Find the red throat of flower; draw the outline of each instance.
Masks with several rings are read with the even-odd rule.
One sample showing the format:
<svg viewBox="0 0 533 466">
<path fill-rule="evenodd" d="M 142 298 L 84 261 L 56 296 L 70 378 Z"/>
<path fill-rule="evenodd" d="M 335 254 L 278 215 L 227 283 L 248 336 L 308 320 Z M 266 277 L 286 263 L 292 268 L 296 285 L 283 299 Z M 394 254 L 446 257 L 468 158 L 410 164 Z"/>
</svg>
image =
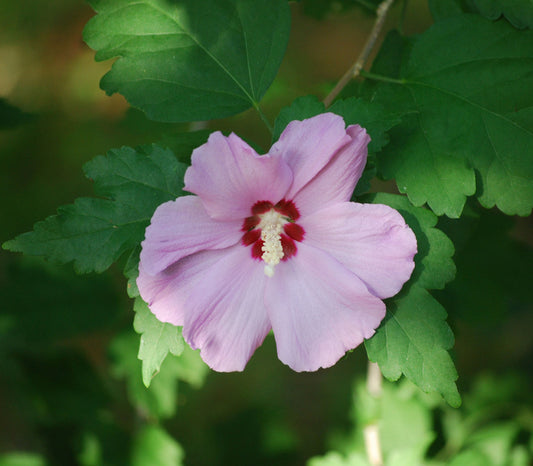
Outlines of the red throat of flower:
<svg viewBox="0 0 533 466">
<path fill-rule="evenodd" d="M 286 261 L 297 253 L 297 242 L 301 242 L 304 238 L 305 233 L 302 227 L 296 223 L 300 215 L 293 201 L 281 200 L 275 205 L 268 201 L 258 201 L 251 209 L 251 216 L 246 218 L 243 223 L 242 230 L 244 234 L 242 238 L 242 245 L 247 246 L 252 245 L 251 252 L 253 258 L 265 261 L 265 274 L 271 278 L 274 273 L 274 267 L 281 261 Z"/>
</svg>

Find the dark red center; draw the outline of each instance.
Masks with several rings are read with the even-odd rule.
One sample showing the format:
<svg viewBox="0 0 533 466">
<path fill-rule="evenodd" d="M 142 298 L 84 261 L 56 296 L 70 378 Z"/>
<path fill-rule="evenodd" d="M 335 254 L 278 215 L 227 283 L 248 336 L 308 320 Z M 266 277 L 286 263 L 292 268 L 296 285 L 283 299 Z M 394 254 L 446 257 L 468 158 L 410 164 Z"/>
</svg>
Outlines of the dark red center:
<svg viewBox="0 0 533 466">
<path fill-rule="evenodd" d="M 242 245 L 247 246 L 252 245 L 251 252 L 254 259 L 262 260 L 263 250 L 262 252 L 263 241 L 261 238 L 261 229 L 259 225 L 261 221 L 261 215 L 273 210 L 279 213 L 287 222 L 283 227 L 283 231 L 280 235 L 281 244 L 283 249 L 284 257 L 280 260 L 285 261 L 297 254 L 297 247 L 296 242 L 300 242 L 304 239 L 305 233 L 303 228 L 295 222 L 301 216 L 293 201 L 281 200 L 275 205 L 268 201 L 257 201 L 251 209 L 252 215 L 246 218 L 243 223 L 242 230 L 244 233 L 242 239 Z"/>
</svg>

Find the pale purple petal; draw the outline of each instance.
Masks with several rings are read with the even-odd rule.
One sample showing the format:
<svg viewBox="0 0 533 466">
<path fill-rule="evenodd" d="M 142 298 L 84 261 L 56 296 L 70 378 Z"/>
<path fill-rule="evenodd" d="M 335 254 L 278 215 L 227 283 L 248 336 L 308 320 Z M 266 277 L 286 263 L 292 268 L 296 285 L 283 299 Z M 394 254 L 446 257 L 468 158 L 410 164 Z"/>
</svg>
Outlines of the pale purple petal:
<svg viewBox="0 0 533 466">
<path fill-rule="evenodd" d="M 182 258 L 201 250 L 226 248 L 239 242 L 242 236 L 242 221 L 235 220 L 222 222 L 214 220 L 208 216 L 200 199 L 196 196 L 185 196 L 159 206 L 152 217 L 150 226 L 146 230 L 145 239 L 142 243 L 141 262 L 145 270 L 152 275 L 162 271 Z"/>
<path fill-rule="evenodd" d="M 224 257 L 224 253 L 218 254 L 212 254 L 220 251 L 204 251 L 184 258 L 158 274 L 149 274 L 145 269 L 142 260 L 139 265 L 139 275 L 136 281 L 140 294 L 158 320 L 180 326 L 184 324 L 186 311 L 188 312 L 185 302 L 189 295 L 197 290 L 196 284 L 201 281 L 206 270 Z"/>
<path fill-rule="evenodd" d="M 367 148 L 370 138 L 364 129 L 357 125 L 347 127 L 346 133 L 352 138 L 345 146 L 338 151 L 328 163 L 312 180 L 296 193 L 293 199 L 300 213 L 304 216 L 330 204 L 349 201 L 365 167 L 367 159 Z"/>
<path fill-rule="evenodd" d="M 250 250 L 239 245 L 222 251 L 209 251 L 209 255 L 216 256 L 220 259 L 210 263 L 205 269 L 200 279 L 188 286 L 188 296 L 184 304 L 187 310 L 183 328 L 183 336 L 193 349 L 199 348 L 202 359 L 213 369 L 222 372 L 239 371 L 243 369 L 257 347 L 261 344 L 271 328 L 264 303 L 264 289 L 266 278 L 264 274 L 264 264 L 251 258 Z"/>
<path fill-rule="evenodd" d="M 252 259 L 248 248 L 239 245 L 223 250 L 215 250 L 200 252 L 185 258 L 162 273 L 152 276 L 146 273 L 141 266 L 137 283 L 141 295 L 157 318 L 161 321 L 183 326 L 183 335 L 188 344 L 194 349 L 200 349 L 201 358 L 213 369 L 222 372 L 239 371 L 243 369 L 257 347 L 261 344 L 271 328 L 264 303 L 264 288 L 265 284 L 264 265 L 260 262 Z"/>
<path fill-rule="evenodd" d="M 413 258 L 417 251 L 416 237 L 397 211 L 385 205 L 371 204 L 362 204 L 347 202 L 334 205 L 303 218 L 299 222 L 306 232 L 305 241 L 309 245 L 320 248 L 333 256 L 360 278 L 374 295 L 383 298 L 394 296 L 409 278 L 414 268 Z"/>
<path fill-rule="evenodd" d="M 311 371 L 332 366 L 347 351 L 356 347 L 366 338 L 371 337 L 385 315 L 385 305 L 381 300 L 369 293 L 365 285 L 352 273 L 329 255 L 304 243 L 299 243 L 297 257 L 276 266 L 275 275 L 267 282 L 265 299 L 276 341 L 279 359 L 296 371 Z"/>
<path fill-rule="evenodd" d="M 201 199 L 207 212 L 211 217 L 219 219 L 243 219 L 249 216 L 251 207 L 258 201 L 269 201 L 274 204 L 283 199 L 292 182 L 292 171 L 281 157 L 272 157 L 268 155 L 259 156 L 251 147 L 234 134 L 226 137 L 219 132 L 215 132 L 210 135 L 207 143 L 194 150 L 192 157 L 192 165 L 187 170 L 185 176 L 185 189 L 198 195 Z"/>
<path fill-rule="evenodd" d="M 346 133 L 344 120 L 340 116 L 330 113 L 325 113 L 306 120 L 290 122 L 282 133 L 279 139 L 272 147 L 268 154 L 282 157 L 292 170 L 294 178 L 292 186 L 286 196 L 286 200 L 292 200 L 297 193 L 325 167 L 336 153 L 340 149 L 350 142 L 351 138 Z"/>
</svg>

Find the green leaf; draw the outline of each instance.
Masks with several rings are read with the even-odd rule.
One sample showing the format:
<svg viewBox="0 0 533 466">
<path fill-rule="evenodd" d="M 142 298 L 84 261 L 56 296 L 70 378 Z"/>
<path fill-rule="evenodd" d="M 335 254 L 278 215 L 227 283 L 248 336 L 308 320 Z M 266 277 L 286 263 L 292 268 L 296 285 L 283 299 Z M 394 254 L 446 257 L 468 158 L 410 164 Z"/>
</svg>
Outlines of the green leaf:
<svg viewBox="0 0 533 466">
<path fill-rule="evenodd" d="M 455 276 L 455 266 L 451 258 L 454 252 L 453 244 L 443 232 L 435 228 L 437 217 L 429 210 L 414 206 L 403 196 L 380 193 L 364 196 L 360 201 L 388 205 L 399 211 L 416 235 L 418 247 L 418 252 L 415 258 L 415 269 L 410 280 L 399 295 L 387 300 L 387 315 L 373 337 L 365 342 L 368 356 L 371 361 L 377 362 L 384 376 L 390 380 L 396 380 L 403 374 L 425 392 L 435 391 L 441 394 L 450 405 L 457 406 L 461 403 L 455 384 L 457 374 L 451 358 L 447 351 L 453 346 L 454 340 L 453 334 L 446 321 L 446 311 L 425 289 L 442 289 Z"/>
<path fill-rule="evenodd" d="M 168 323 L 164 323 L 158 320 L 141 298 L 136 298 L 134 305 L 135 314 L 134 327 L 135 331 L 141 335 L 138 357 L 142 362 L 142 379 L 146 387 L 150 386 L 151 381 L 155 374 L 159 372 L 162 364 L 169 352 L 177 356 L 183 352 L 185 344 L 181 335 L 181 328 Z"/>
<path fill-rule="evenodd" d="M 363 430 L 368 424 L 373 422 L 379 424 L 381 448 L 387 464 L 401 464 L 400 458 L 411 457 L 409 465 L 420 464 L 423 460 L 425 451 L 433 439 L 431 410 L 421 398 L 421 393 L 411 383 L 404 379 L 399 384 L 383 383 L 382 392 L 377 398 L 370 394 L 365 383 L 358 383 L 354 392 L 354 398 L 353 411 L 356 429 L 354 435 L 362 439 L 364 435 Z M 409 419 L 409 430 L 405 429 L 405 419 Z M 356 442 L 349 437 L 350 445 L 352 449 Z"/>
<path fill-rule="evenodd" d="M 126 251 L 132 249 L 142 241 L 145 229 L 157 206 L 182 194 L 183 177 L 186 167 L 178 162 L 171 151 L 154 145 L 135 149 L 126 147 L 108 152 L 107 156 L 100 156 L 85 165 L 86 176 L 94 180 L 96 193 L 107 198 L 79 198 L 71 205 L 60 207 L 57 214 L 35 224 L 33 231 L 20 235 L 2 246 L 6 249 L 31 255 L 43 256 L 53 262 L 63 264 L 72 261 L 77 272 L 84 273 L 93 271 L 100 272 L 104 271 Z"/>
<path fill-rule="evenodd" d="M 134 445 L 131 464 L 134 466 L 144 466 L 148 465 L 155 466 L 179 466 L 183 464 L 184 452 L 182 448 L 165 430 L 160 427 L 151 425 L 146 425 L 137 435 L 133 443 Z"/>
<path fill-rule="evenodd" d="M 331 112 L 343 117 L 346 125 L 358 124 L 364 128 L 371 137 L 371 141 L 369 145 L 369 153 L 379 152 L 388 142 L 388 137 L 386 133 L 392 127 L 400 123 L 400 119 L 387 113 L 382 105 L 355 98 L 351 98 L 343 100 L 337 100 L 330 108 L 326 110 L 324 104 L 315 96 L 311 95 L 297 98 L 293 101 L 290 106 L 284 107 L 277 116 L 274 127 L 273 142 L 277 141 L 280 135 L 288 124 L 294 120 L 303 120 L 326 112 Z"/>
<path fill-rule="evenodd" d="M 480 13 L 486 17 L 493 20 L 497 19 L 503 15 L 512 24 L 518 28 L 533 28 L 533 2 L 530 0 L 471 0 L 471 2 Z"/>
<path fill-rule="evenodd" d="M 463 14 L 463 8 L 461 7 L 460 0 L 428 0 L 429 8 L 432 16 L 435 21 L 439 21 L 451 17 Z"/>
<path fill-rule="evenodd" d="M 427 209 L 413 206 L 405 196 L 382 193 L 377 193 L 361 197 L 358 201 L 387 205 L 399 211 L 415 234 L 417 241 L 418 251 L 415 257 L 415 268 L 409 283 L 415 283 L 426 289 L 441 289 L 455 277 L 456 268 L 452 258 L 454 251 L 453 243 L 442 231 L 435 227 L 438 219 L 432 212 Z"/>
<path fill-rule="evenodd" d="M 370 180 L 376 176 L 376 165 L 373 153 L 380 151 L 388 142 L 387 130 L 399 123 L 400 119 L 385 113 L 383 106 L 365 101 L 361 99 L 352 98 L 344 100 L 338 100 L 327 110 L 342 116 L 347 125 L 358 124 L 365 128 L 371 137 L 371 141 L 368 147 L 369 155 L 364 172 L 353 194 L 357 196 L 368 191 L 370 187 Z M 273 135 L 273 143 L 277 140 L 287 125 L 294 120 L 302 120 L 326 112 L 324 104 L 315 96 L 304 96 L 296 99 L 288 106 L 283 108 L 276 118 Z"/>
<path fill-rule="evenodd" d="M 162 146 L 167 147 L 174 152 L 179 161 L 189 166 L 191 162 L 191 157 L 193 150 L 207 142 L 209 135 L 213 132 L 210 130 L 199 130 L 197 131 L 175 133 L 165 134 L 159 143 Z"/>
<path fill-rule="evenodd" d="M 425 392 L 439 392 L 450 405 L 456 407 L 460 405 L 461 399 L 455 384 L 457 373 L 451 358 L 447 351 L 453 346 L 454 340 L 453 334 L 445 321 L 446 313 L 443 307 L 424 289 L 414 284 L 387 303 L 387 315 L 373 337 L 365 342 L 368 356 L 371 361 L 377 362 L 384 376 L 391 381 L 397 380 L 403 374 Z"/>
<path fill-rule="evenodd" d="M 131 331 L 120 334 L 114 338 L 110 346 L 110 353 L 112 361 L 112 371 L 115 377 L 125 379 L 128 393 L 128 398 L 142 416 L 149 419 L 163 419 L 170 418 L 175 415 L 177 406 L 178 385 L 181 380 L 196 388 L 201 387 L 209 370 L 208 366 L 200 358 L 199 351 L 194 351 L 186 345 L 180 356 L 169 356 L 164 358 L 158 376 L 152 379 L 149 387 L 145 386 L 141 374 L 143 363 L 138 357 L 139 341 L 138 335 Z"/>
<path fill-rule="evenodd" d="M 241 112 L 252 106 L 256 107 L 275 77 L 285 51 L 290 31 L 290 13 L 287 0 L 185 0 L 178 2 L 166 0 L 90 0 L 91 4 L 98 14 L 88 23 L 84 31 L 84 39 L 90 47 L 97 51 L 96 60 L 105 60 L 115 57 L 120 57 L 101 81 L 101 87 L 109 94 L 119 92 L 135 107 L 142 109 L 150 119 L 173 122 L 220 118 Z"/>
<path fill-rule="evenodd" d="M 494 23 L 474 15 L 461 15 L 437 23 L 415 40 L 412 46 L 393 33 L 384 46 L 383 59 L 377 59 L 373 72 L 398 70 L 392 80 L 377 76 L 378 84 L 365 85 L 366 93 L 392 113 L 399 112 L 403 122 L 390 131 L 391 140 L 378 159 L 378 169 L 385 178 L 395 178 L 400 192 L 407 193 L 413 204 L 420 206 L 427 202 L 435 213 L 457 218 L 461 213 L 467 196 L 475 194 L 485 208 L 496 206 L 506 214 L 528 215 L 533 205 L 533 94 L 523 90 L 533 87 L 533 31 L 518 31 L 505 22 Z M 391 67 L 391 59 L 402 61 Z"/>
<path fill-rule="evenodd" d="M 272 143 L 276 142 L 287 125 L 294 120 L 303 120 L 323 113 L 326 111 L 323 103 L 314 95 L 307 96 L 303 96 L 296 99 L 288 106 L 281 109 L 275 121 L 272 139 Z"/>
<path fill-rule="evenodd" d="M 389 140 L 387 133 L 392 127 L 400 123 L 400 118 L 387 112 L 383 106 L 380 104 L 353 97 L 345 100 L 337 100 L 328 110 L 343 117 L 347 125 L 358 124 L 366 129 L 371 138 L 368 148 L 369 153 L 376 153 L 382 150 L 382 148 L 388 144 Z"/>
</svg>

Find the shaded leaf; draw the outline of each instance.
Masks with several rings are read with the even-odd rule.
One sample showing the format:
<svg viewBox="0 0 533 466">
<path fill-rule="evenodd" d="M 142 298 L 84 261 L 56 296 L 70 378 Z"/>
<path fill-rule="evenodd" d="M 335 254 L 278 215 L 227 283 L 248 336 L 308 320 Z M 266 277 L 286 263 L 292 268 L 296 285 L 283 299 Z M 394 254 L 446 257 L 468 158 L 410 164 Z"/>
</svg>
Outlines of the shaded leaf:
<svg viewBox="0 0 533 466">
<path fill-rule="evenodd" d="M 73 262 L 77 272 L 82 273 L 94 271 L 103 272 L 126 251 L 132 249 L 142 241 L 145 229 L 157 206 L 182 194 L 183 178 L 186 167 L 178 162 L 170 150 L 153 145 L 136 149 L 126 147 L 108 152 L 107 156 L 100 156 L 85 164 L 85 174 L 95 181 L 95 192 L 107 198 L 79 198 L 71 205 L 60 207 L 57 214 L 35 224 L 33 231 L 20 235 L 2 245 L 6 249 L 31 255 L 43 256 L 54 263 L 64 263 Z"/>
<path fill-rule="evenodd" d="M 328 110 L 343 117 L 347 125 L 358 124 L 366 129 L 371 138 L 368 148 L 369 153 L 378 153 L 389 141 L 387 131 L 401 122 L 400 118 L 391 114 L 380 104 L 371 102 L 358 98 L 353 97 L 343 100 L 336 100 Z"/>
<path fill-rule="evenodd" d="M 460 0 L 428 0 L 430 11 L 432 16 L 435 21 L 439 21 L 447 18 L 461 14 L 464 12 L 460 2 Z"/>
<path fill-rule="evenodd" d="M 71 269 L 58 268 L 34 259 L 25 259 L 20 261 L 15 261 L 8 267 L 0 269 L 0 274 L 6 276 L 5 280 L 0 280 L 0 294 L 3 298 L 0 313 L 0 347 L 15 350 L 19 353 L 31 353 L 38 354 L 42 351 L 42 347 L 59 341 L 71 339 L 103 330 L 116 323 L 122 310 L 117 294 L 114 289 L 109 275 L 82 277 L 75 275 Z"/>
<path fill-rule="evenodd" d="M 439 297 L 444 305 L 456 316 L 478 329 L 494 328 L 494 337 L 502 336 L 502 326 L 513 314 L 516 319 L 521 312 L 523 316 L 530 315 L 533 298 L 533 289 L 531 285 L 531 265 L 533 261 L 533 249 L 513 238 L 511 232 L 515 222 L 511 219 L 498 212 L 484 211 L 474 224 L 468 230 L 468 235 L 463 241 L 462 249 L 457 257 L 457 275 L 455 280 Z M 452 229 L 458 230 L 465 218 L 458 220 L 449 220 L 442 223 L 442 228 L 446 228 L 458 236 Z M 482 312 L 483 319 L 478 319 Z"/>
<path fill-rule="evenodd" d="M 503 15 L 513 25 L 518 28 L 533 28 L 533 2 L 530 0 L 469 0 L 472 5 L 484 16 L 490 19 L 495 20 L 499 18 Z"/>
<path fill-rule="evenodd" d="M 187 0 L 178 2 L 171 0 L 90 0 L 91 4 L 98 14 L 88 23 L 84 31 L 84 39 L 90 47 L 97 51 L 96 60 L 105 60 L 115 57 L 120 57 L 101 81 L 101 87 L 109 94 L 119 92 L 135 107 L 142 109 L 150 119 L 172 122 L 202 120 L 225 117 L 245 110 L 257 104 L 274 79 L 284 54 L 290 30 L 290 11 L 286 0 Z"/>
<path fill-rule="evenodd" d="M 281 109 L 275 121 L 272 139 L 272 143 L 276 142 L 287 125 L 294 120 L 303 120 L 323 113 L 326 111 L 323 103 L 314 95 L 307 96 L 303 96 L 296 99 L 288 106 Z"/>
</svg>

